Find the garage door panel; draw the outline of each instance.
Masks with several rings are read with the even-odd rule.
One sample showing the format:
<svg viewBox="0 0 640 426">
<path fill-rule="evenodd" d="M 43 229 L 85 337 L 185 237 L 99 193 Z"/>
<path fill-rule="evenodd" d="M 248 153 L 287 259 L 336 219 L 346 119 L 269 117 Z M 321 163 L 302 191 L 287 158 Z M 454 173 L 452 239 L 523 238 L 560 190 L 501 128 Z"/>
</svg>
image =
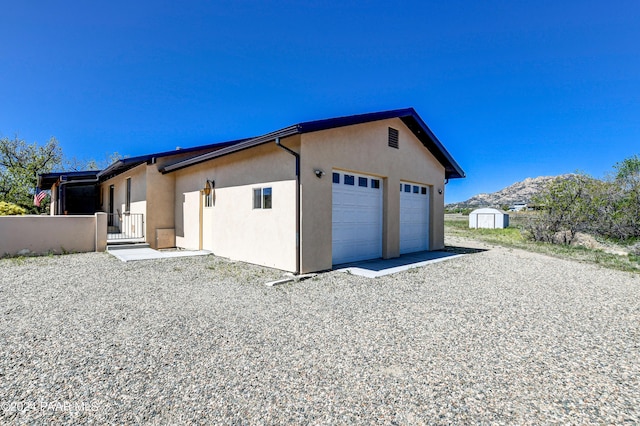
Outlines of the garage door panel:
<svg viewBox="0 0 640 426">
<path fill-rule="evenodd" d="M 429 250 L 429 192 L 425 186 L 421 186 L 403 183 L 401 186 L 400 201 L 400 254 Z M 419 189 L 415 193 L 415 187 Z"/>
<path fill-rule="evenodd" d="M 332 193 L 333 197 L 332 216 L 332 262 L 336 264 L 382 257 L 382 189 L 372 187 L 371 180 L 376 178 L 364 175 L 350 173 L 334 172 L 339 174 L 339 182 L 334 181 Z M 353 176 L 354 185 L 345 184 L 345 175 Z M 360 182 L 367 186 L 359 186 Z"/>
</svg>

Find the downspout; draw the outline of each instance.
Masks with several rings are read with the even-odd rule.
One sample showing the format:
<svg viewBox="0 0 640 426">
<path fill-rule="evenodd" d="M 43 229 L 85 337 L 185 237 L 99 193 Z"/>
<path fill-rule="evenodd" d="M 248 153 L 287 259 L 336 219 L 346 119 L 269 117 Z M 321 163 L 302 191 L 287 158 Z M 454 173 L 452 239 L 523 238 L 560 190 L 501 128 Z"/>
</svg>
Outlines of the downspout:
<svg viewBox="0 0 640 426">
<path fill-rule="evenodd" d="M 275 140 L 276 145 L 291 154 L 295 157 L 296 177 L 296 268 L 295 275 L 299 275 L 301 270 L 300 240 L 300 212 L 301 208 L 300 189 L 300 176 L 299 172 L 300 166 L 300 154 L 281 144 L 279 137 L 276 137 Z"/>
</svg>

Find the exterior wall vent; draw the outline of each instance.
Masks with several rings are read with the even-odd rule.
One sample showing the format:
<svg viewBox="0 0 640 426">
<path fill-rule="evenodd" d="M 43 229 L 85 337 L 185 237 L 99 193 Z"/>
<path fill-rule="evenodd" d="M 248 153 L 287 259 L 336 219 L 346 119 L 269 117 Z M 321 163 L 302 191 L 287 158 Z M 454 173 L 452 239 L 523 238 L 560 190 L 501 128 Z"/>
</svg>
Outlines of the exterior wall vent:
<svg viewBox="0 0 640 426">
<path fill-rule="evenodd" d="M 388 145 L 393 148 L 399 149 L 399 134 L 398 130 L 393 128 L 389 127 L 388 132 Z"/>
</svg>

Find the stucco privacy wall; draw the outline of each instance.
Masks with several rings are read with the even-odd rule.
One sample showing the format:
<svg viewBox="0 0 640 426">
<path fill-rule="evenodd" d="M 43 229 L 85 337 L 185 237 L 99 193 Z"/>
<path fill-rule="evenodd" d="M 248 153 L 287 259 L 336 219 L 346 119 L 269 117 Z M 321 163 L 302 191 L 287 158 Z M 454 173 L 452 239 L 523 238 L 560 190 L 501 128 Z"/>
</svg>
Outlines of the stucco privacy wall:
<svg viewBox="0 0 640 426">
<path fill-rule="evenodd" d="M 332 185 L 331 172 L 335 169 L 379 176 L 383 181 L 383 258 L 399 257 L 400 180 L 429 186 L 430 212 L 429 250 L 436 250 L 444 247 L 444 185 L 445 169 L 404 124 L 400 119 L 395 118 L 303 134 L 301 140 L 301 163 L 302 209 L 304 216 L 302 223 L 302 258 L 301 273 L 332 268 Z M 399 131 L 399 150 L 388 146 L 388 130 L 389 126 Z M 317 179 L 314 169 L 322 169 L 326 174 L 323 178 Z"/>
<path fill-rule="evenodd" d="M 296 223 L 295 158 L 271 142 L 248 150 L 242 151 L 186 168 L 175 172 L 176 201 L 175 206 L 176 246 L 195 249 L 200 247 L 200 219 L 203 223 L 202 248 L 211 249 L 216 255 L 291 271 L 296 270 Z M 253 209 L 253 188 L 272 187 L 272 209 Z M 207 179 L 215 181 L 214 204 L 211 208 L 202 207 L 202 191 Z M 300 136 L 282 139 L 282 144 L 298 151 Z"/>
<path fill-rule="evenodd" d="M 31 253 L 42 254 L 49 253 L 105 251 L 106 247 L 107 225 L 106 215 L 101 212 L 94 215 L 54 216 L 6 216 L 0 217 L 0 256 L 21 254 L 21 251 L 27 250 Z"/>
</svg>

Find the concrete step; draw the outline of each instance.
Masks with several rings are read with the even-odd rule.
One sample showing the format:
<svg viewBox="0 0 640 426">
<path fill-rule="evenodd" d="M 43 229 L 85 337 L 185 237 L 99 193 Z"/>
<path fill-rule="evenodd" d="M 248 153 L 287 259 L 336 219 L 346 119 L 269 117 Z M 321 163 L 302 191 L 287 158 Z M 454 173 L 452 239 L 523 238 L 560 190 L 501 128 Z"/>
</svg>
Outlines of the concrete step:
<svg viewBox="0 0 640 426">
<path fill-rule="evenodd" d="M 107 246 L 107 251 L 121 250 L 130 249 L 141 249 L 150 248 L 150 245 L 147 243 L 119 243 L 121 244 L 115 243 L 109 243 Z"/>
</svg>

